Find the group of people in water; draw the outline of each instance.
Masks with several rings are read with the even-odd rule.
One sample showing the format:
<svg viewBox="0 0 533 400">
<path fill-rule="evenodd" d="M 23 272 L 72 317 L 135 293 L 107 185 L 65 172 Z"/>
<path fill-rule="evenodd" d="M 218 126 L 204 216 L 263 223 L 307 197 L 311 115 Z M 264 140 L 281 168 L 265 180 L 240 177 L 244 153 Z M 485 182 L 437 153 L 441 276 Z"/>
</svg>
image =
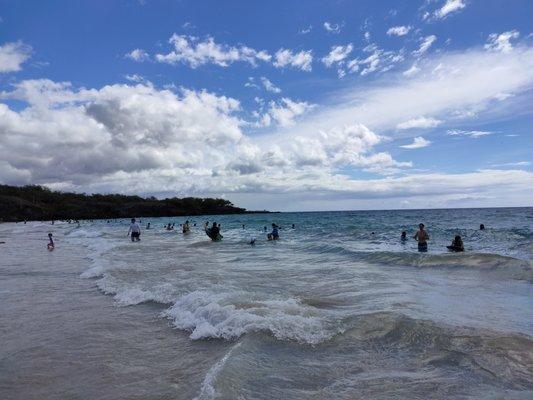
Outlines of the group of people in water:
<svg viewBox="0 0 533 400">
<path fill-rule="evenodd" d="M 419 223 L 419 229 L 412 238 L 417 241 L 418 252 L 428 252 L 428 245 L 429 235 L 425 229 L 425 224 Z M 204 225 L 204 231 L 209 238 L 214 241 L 218 241 L 222 239 L 221 230 L 221 225 L 216 222 L 212 222 L 211 227 L 208 220 Z M 140 220 L 138 223 L 135 218 L 131 218 L 131 221 L 127 235 L 130 237 L 132 242 L 137 242 L 141 240 L 141 233 Z M 446 246 L 449 251 L 454 252 L 464 252 L 464 245 L 460 235 L 455 235 L 450 246 Z M 275 241 L 280 239 L 279 231 L 281 227 L 274 223 L 271 223 L 272 231 L 267 233 L 267 228 L 265 225 L 263 230 L 266 234 L 267 241 Z M 190 223 L 188 219 L 181 225 L 183 234 L 191 233 Z M 55 246 L 52 233 L 48 233 L 49 242 L 46 247 L 50 251 L 54 250 Z M 401 233 L 401 242 L 405 243 L 408 239 L 406 230 Z M 163 227 L 169 231 L 174 230 L 174 223 L 169 223 Z M 255 245 L 256 240 L 253 236 L 248 243 L 251 245 Z M 146 226 L 147 230 L 151 229 L 151 224 L 149 221 Z M 485 230 L 484 224 L 480 224 L 479 230 Z M 292 224 L 292 229 L 295 229 L 295 224 Z M 241 226 L 245 230 L 245 223 Z M 196 226 L 195 222 L 192 226 Z"/>
<path fill-rule="evenodd" d="M 214 241 L 220 241 L 223 237 L 220 232 L 222 226 L 216 222 L 212 222 L 211 226 L 209 226 L 209 221 L 206 221 L 204 225 L 204 230 L 207 236 Z M 141 231 L 140 224 L 132 217 L 127 236 L 131 237 L 132 242 L 140 241 Z M 279 240 L 279 231 L 280 227 L 274 223 L 272 223 L 272 231 L 267 234 L 267 240 Z M 182 227 L 182 233 L 186 234 L 191 232 L 189 219 L 184 222 L 186 223 L 180 224 Z M 163 227 L 168 231 L 174 230 L 174 223 L 169 223 Z M 152 227 L 149 221 L 145 228 L 148 230 Z M 255 238 L 251 238 L 250 244 L 255 244 Z M 292 224 L 292 228 L 294 229 L 296 225 Z M 264 228 L 265 232 L 267 231 L 266 225 Z M 245 229 L 245 225 L 243 223 L 243 229 Z M 196 226 L 195 222 L 192 226 Z"/>
<path fill-rule="evenodd" d="M 428 244 L 429 236 L 427 232 L 423 223 L 419 223 L 419 229 L 413 237 L 418 243 L 418 252 L 427 252 L 428 248 Z M 449 251 L 454 252 L 464 252 L 464 245 L 462 239 L 460 235 L 456 235 L 452 241 L 451 245 L 446 246 Z M 401 235 L 401 241 L 406 243 L 407 239 L 407 232 L 403 231 Z M 484 224 L 480 224 L 479 230 L 485 230 Z"/>
</svg>

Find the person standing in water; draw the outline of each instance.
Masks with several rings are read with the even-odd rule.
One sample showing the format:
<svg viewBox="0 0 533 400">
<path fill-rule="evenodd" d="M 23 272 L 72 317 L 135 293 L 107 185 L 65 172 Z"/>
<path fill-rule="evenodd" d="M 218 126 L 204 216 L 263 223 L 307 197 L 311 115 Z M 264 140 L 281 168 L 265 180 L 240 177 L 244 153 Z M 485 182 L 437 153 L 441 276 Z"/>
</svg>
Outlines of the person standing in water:
<svg viewBox="0 0 533 400">
<path fill-rule="evenodd" d="M 47 249 L 50 251 L 54 250 L 55 246 L 52 235 L 52 233 L 49 233 L 48 236 L 49 240 L 50 240 L 48 244 L 47 245 Z"/>
<path fill-rule="evenodd" d="M 421 223 L 419 225 L 419 229 L 414 236 L 414 239 L 418 241 L 418 251 L 421 252 L 427 252 L 428 249 L 427 240 L 429 240 L 429 236 L 425 230 L 424 229 L 424 225 L 425 224 Z"/>
<path fill-rule="evenodd" d="M 182 229 L 182 233 L 189 233 L 190 231 L 189 222 L 187 219 L 186 221 L 183 225 Z"/>
<path fill-rule="evenodd" d="M 268 240 L 277 240 L 279 239 L 279 235 L 278 226 L 274 223 L 272 223 L 272 232 L 267 235 Z"/>
<path fill-rule="evenodd" d="M 141 231 L 139 224 L 136 221 L 134 217 L 133 219 L 132 217 L 130 226 L 128 232 L 128 236 L 131 232 L 131 240 L 132 242 L 136 241 L 140 241 L 140 237 Z"/>
<path fill-rule="evenodd" d="M 405 231 L 404 230 L 401 234 L 401 241 L 403 242 L 407 241 L 407 232 Z"/>
</svg>

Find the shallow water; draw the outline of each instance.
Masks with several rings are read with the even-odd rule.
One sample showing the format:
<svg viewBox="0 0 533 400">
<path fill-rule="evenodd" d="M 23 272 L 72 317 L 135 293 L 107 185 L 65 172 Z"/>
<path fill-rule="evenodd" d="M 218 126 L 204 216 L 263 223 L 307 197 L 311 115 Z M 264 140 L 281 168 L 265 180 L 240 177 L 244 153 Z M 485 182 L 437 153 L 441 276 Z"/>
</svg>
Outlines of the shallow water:
<svg viewBox="0 0 533 400">
<path fill-rule="evenodd" d="M 156 398 L 292 399 L 355 398 L 528 398 L 533 395 L 533 303 L 532 299 L 533 209 L 523 209 L 441 210 L 264 214 L 189 218 L 198 225 L 186 236 L 178 228 L 185 218 L 143 219 L 142 226 L 151 221 L 152 229 L 143 231 L 139 244 L 126 239 L 127 221 L 82 222 L 80 228 L 72 224 L 5 224 L 0 227 L 0 240 L 9 241 L 0 268 L 0 298 L 6 306 L 2 316 L 9 350 L 2 357 L 0 384 L 0 392 L 25 394 L 20 398 L 58 397 L 72 393 L 61 380 L 52 392 L 19 388 L 20 381 L 8 362 L 26 341 L 38 348 L 41 340 L 23 327 L 36 324 L 40 332 L 61 332 L 72 329 L 77 357 L 86 360 L 88 369 L 63 370 L 54 360 L 68 363 L 74 357 L 59 344 L 45 343 L 36 358 L 38 365 L 53 365 L 53 372 L 41 372 L 47 378 L 73 375 L 99 386 L 98 390 L 86 383 L 80 393 L 109 398 Z M 411 238 L 419 222 L 425 222 L 430 238 L 428 254 L 417 254 L 415 240 L 402 244 L 398 238 L 404 229 Z M 211 243 L 201 228 L 206 220 L 221 222 L 224 240 Z M 89 371 L 93 359 L 98 366 L 104 359 L 127 367 L 109 375 Z M 282 226 L 279 242 L 267 242 L 262 228 L 274 221 Z M 446 247 L 456 233 L 463 237 L 465 254 L 446 253 Z M 50 254 L 44 250 L 48 230 L 54 232 L 58 248 Z M 34 363 L 16 359 L 30 374 Z M 162 229 L 167 222 L 176 222 L 175 232 Z M 122 384 L 137 388 L 134 392 L 120 389 Z M 142 368 L 136 366 L 138 354 L 143 354 Z M 257 239 L 255 247 L 247 244 L 253 236 Z M 28 357 L 34 357 L 31 345 L 26 351 Z M 42 317 L 52 311 L 58 318 Z M 479 231 L 479 223 L 484 223 L 487 230 Z M 138 353 L 129 355 L 128 345 Z"/>
</svg>

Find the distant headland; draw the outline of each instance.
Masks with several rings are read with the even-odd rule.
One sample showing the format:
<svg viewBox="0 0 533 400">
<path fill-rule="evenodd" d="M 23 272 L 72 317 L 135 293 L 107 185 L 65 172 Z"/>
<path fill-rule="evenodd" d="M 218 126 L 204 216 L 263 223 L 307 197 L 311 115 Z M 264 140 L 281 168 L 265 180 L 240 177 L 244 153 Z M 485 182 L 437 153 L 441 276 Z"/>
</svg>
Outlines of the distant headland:
<svg viewBox="0 0 533 400">
<path fill-rule="evenodd" d="M 0 221 L 11 222 L 28 220 L 106 219 L 115 218 L 176 216 L 257 213 L 235 206 L 228 200 L 216 198 L 194 198 L 196 197 L 158 199 L 154 197 L 144 198 L 137 196 L 114 194 L 84 194 L 54 191 L 42 186 L 30 185 L 21 187 L 5 185 L 0 185 Z"/>
</svg>

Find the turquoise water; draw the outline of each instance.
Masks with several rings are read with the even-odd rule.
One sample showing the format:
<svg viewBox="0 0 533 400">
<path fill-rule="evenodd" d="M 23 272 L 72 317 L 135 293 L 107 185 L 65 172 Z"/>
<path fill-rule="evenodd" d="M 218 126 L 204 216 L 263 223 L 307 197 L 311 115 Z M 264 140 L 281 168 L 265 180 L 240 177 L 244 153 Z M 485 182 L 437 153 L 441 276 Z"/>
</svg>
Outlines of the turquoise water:
<svg viewBox="0 0 533 400">
<path fill-rule="evenodd" d="M 109 294 L 117 306 L 117 315 L 131 307 L 154 306 L 145 311 L 171 327 L 169 334 L 191 343 L 210 343 L 211 352 L 187 370 L 199 383 L 188 392 L 177 391 L 174 398 L 268 399 L 273 398 L 317 399 L 332 398 L 525 398 L 533 395 L 533 271 L 533 208 L 501 209 L 337 212 L 260 214 L 179 218 L 141 218 L 143 227 L 150 221 L 152 229 L 142 229 L 141 242 L 131 243 L 126 236 L 128 220 L 83 222 L 79 227 L 67 223 L 16 225 L 18 235 L 25 230 L 44 233 L 53 230 L 59 252 L 63 243 L 83 250 L 89 263 L 78 278 L 94 283 L 94 295 Z M 413 238 L 402 244 L 399 236 L 404 229 L 411 239 L 421 221 L 425 224 L 430 237 L 428 253 L 419 254 Z M 222 225 L 223 241 L 211 242 L 203 231 L 204 221 L 216 221 Z M 455 255 L 445 250 L 457 233 L 462 236 L 466 251 Z M 263 227 L 274 223 L 281 226 L 279 241 L 267 242 Z M 178 224 L 191 220 L 191 234 L 183 235 Z M 162 226 L 174 222 L 176 231 L 166 231 Z M 193 350 L 184 350 L 183 358 L 193 357 Z M 142 336 L 130 339 L 142 347 Z M 251 238 L 257 238 L 255 247 L 248 244 Z M 191 384 L 191 378 L 177 385 Z"/>
</svg>

